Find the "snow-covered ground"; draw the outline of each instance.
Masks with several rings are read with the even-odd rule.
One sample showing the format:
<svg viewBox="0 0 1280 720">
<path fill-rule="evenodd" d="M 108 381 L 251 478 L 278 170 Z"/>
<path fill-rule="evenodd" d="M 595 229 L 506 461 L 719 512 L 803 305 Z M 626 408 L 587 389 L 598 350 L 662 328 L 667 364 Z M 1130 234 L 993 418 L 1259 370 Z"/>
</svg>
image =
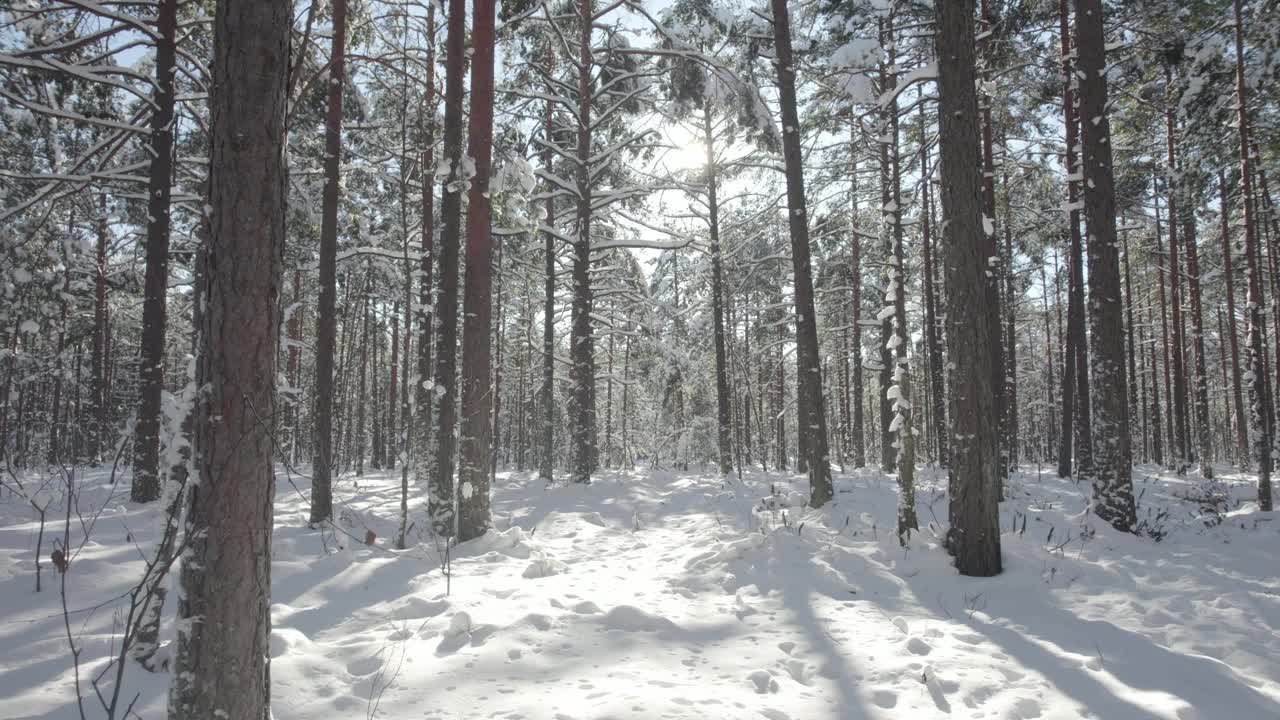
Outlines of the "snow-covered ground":
<svg viewBox="0 0 1280 720">
<path fill-rule="evenodd" d="M 453 551 L 447 579 L 436 542 L 416 534 L 413 548 L 391 551 L 397 520 L 399 474 L 373 475 L 340 483 L 339 524 L 350 534 L 306 528 L 306 480 L 279 475 L 273 569 L 272 708 L 276 718 L 507 719 L 699 718 L 803 720 L 834 718 L 1041 718 L 1275 720 L 1280 713 L 1280 519 L 1253 507 L 1251 477 L 1228 474 L 1211 488 L 1224 494 L 1223 512 L 1208 512 L 1194 499 L 1210 488 L 1198 478 L 1176 478 L 1144 466 L 1135 474 L 1144 519 L 1166 535 L 1161 541 L 1118 534 L 1083 513 L 1088 490 L 1029 467 L 1012 479 L 1002 514 L 1005 574 L 993 579 L 961 578 L 938 545 L 937 528 L 947 517 L 938 471 L 922 470 L 919 514 L 928 527 L 904 550 L 893 536 L 896 494 L 893 480 L 871 470 L 837 476 L 837 502 L 820 511 L 806 511 L 807 483 L 800 476 L 754 473 L 740 482 L 703 473 L 606 472 L 591 486 L 546 485 L 527 473 L 500 473 L 494 495 L 496 530 Z M 50 535 L 62 536 L 64 516 L 55 495 L 44 543 L 44 592 L 35 594 L 33 558 L 38 525 L 30 505 L 5 493 L 0 503 L 0 711 L 4 718 L 78 718 L 57 573 L 49 566 Z M 101 717 L 90 683 L 118 641 L 121 603 L 155 538 L 158 508 L 134 506 L 100 474 L 89 474 L 71 525 L 73 559 L 66 578 L 70 632 L 80 649 L 87 718 Z M 166 678 L 132 666 L 121 693 L 146 720 L 163 717 Z M 378 535 L 374 547 L 362 544 L 367 529 Z"/>
</svg>

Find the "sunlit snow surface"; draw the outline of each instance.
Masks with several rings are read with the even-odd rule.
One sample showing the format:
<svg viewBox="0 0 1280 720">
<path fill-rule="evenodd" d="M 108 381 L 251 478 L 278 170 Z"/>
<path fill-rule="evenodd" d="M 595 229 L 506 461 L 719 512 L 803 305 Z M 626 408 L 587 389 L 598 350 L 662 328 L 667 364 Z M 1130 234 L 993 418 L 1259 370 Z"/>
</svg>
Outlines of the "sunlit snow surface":
<svg viewBox="0 0 1280 720">
<path fill-rule="evenodd" d="M 1252 477 L 1227 473 L 1218 487 L 1230 496 L 1222 522 L 1208 528 L 1200 504 L 1181 498 L 1202 493 L 1206 483 L 1143 467 L 1135 475 L 1145 518 L 1166 509 L 1164 541 L 1122 536 L 1082 514 L 1088 491 L 1031 467 L 1014 476 L 1002 514 L 1005 573 L 996 579 L 961 578 L 928 528 L 904 551 L 892 535 L 896 497 L 894 480 L 870 470 L 837 476 L 836 502 L 818 513 L 802 508 L 808 485 L 798 475 L 749 473 L 744 483 L 699 473 L 605 472 L 590 486 L 547 485 L 528 473 L 499 473 L 494 500 L 496 529 L 454 550 L 449 594 L 436 541 L 421 535 L 423 504 L 411 503 L 416 523 L 410 550 L 390 550 L 397 523 L 399 473 L 342 479 L 336 486 L 338 523 L 352 535 L 308 529 L 305 478 L 278 475 L 271 650 L 274 718 L 453 718 L 556 719 L 649 718 L 810 720 L 832 718 L 1276 719 L 1280 713 L 1280 518 L 1254 510 Z M 0 715 L 6 718 L 78 718 L 49 535 L 45 534 L 44 592 L 35 595 L 32 559 L 37 527 L 30 505 L 5 493 L 0 504 Z M 158 509 L 130 504 L 126 478 L 113 491 L 104 472 L 86 476 L 80 512 L 105 508 L 66 576 L 72 631 L 83 650 L 81 677 L 95 677 L 111 650 L 118 599 L 143 568 L 138 549 L 152 546 Z M 141 693 L 136 711 L 145 719 L 163 718 L 167 677 L 129 667 L 123 697 Z M 944 475 L 929 468 L 918 473 L 921 522 L 945 522 Z M 72 514 L 72 547 L 81 545 L 84 530 Z M 85 705 L 96 718 L 97 700 L 85 679 Z M 361 544 L 369 528 L 377 534 L 376 548 Z"/>
</svg>

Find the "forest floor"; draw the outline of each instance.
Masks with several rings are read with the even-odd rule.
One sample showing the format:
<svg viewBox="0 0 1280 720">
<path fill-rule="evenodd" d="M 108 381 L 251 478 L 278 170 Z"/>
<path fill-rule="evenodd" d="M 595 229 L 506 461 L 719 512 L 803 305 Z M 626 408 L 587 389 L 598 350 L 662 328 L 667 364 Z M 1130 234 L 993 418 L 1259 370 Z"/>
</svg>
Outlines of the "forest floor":
<svg viewBox="0 0 1280 720">
<path fill-rule="evenodd" d="M 1025 467 L 1011 479 L 1001 511 L 1005 573 L 993 579 L 960 578 L 940 546 L 936 527 L 947 515 L 939 470 L 921 471 L 918 510 L 925 527 L 904 550 L 894 536 L 896 492 L 893 479 L 873 470 L 836 474 L 837 500 L 819 512 L 804 508 L 808 484 L 800 475 L 753 472 L 741 481 L 697 472 L 605 472 L 590 486 L 547 485 L 529 473 L 500 472 L 494 490 L 495 530 L 452 551 L 446 573 L 437 544 L 416 530 L 409 550 L 390 550 L 397 525 L 399 473 L 374 473 L 338 484 L 339 531 L 307 528 L 306 479 L 279 473 L 275 518 L 271 666 L 275 719 L 323 718 L 573 720 L 664 718 L 803 720 L 882 718 L 1097 718 L 1101 720 L 1276 720 L 1280 708 L 1280 516 L 1257 512 L 1251 477 L 1227 470 L 1213 483 L 1144 466 L 1134 473 L 1144 520 L 1163 540 L 1119 534 L 1085 513 L 1088 491 L 1044 468 Z M 51 537 L 64 533 L 61 495 L 50 492 L 42 593 L 35 594 L 34 554 L 39 524 L 29 504 L 7 494 L 0 501 L 0 717 L 77 719 L 73 666 L 59 593 L 59 575 L 48 563 Z M 90 684 L 118 645 L 122 603 L 157 533 L 159 508 L 132 505 L 123 482 L 113 488 L 105 471 L 86 473 L 70 530 L 73 559 L 65 579 L 70 632 L 79 647 L 86 718 L 104 717 Z M 167 678 L 132 665 L 121 693 L 145 720 L 163 718 Z"/>
</svg>

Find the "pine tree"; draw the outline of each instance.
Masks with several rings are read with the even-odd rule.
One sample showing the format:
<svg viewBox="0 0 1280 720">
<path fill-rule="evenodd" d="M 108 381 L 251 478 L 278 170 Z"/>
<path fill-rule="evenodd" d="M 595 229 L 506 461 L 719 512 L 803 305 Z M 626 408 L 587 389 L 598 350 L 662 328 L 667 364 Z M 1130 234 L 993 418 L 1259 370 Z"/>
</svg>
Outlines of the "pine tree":
<svg viewBox="0 0 1280 720">
<path fill-rule="evenodd" d="M 285 129 L 291 5 L 282 0 L 222 0 L 216 5 L 213 77 L 207 308 L 201 332 L 198 384 L 210 388 L 197 419 L 198 482 L 189 494 L 178 615 L 180 621 L 168 714 L 171 719 L 229 717 L 262 720 L 270 719 L 270 602 L 274 485 L 271 422 L 275 406 L 286 200 Z"/>
</svg>

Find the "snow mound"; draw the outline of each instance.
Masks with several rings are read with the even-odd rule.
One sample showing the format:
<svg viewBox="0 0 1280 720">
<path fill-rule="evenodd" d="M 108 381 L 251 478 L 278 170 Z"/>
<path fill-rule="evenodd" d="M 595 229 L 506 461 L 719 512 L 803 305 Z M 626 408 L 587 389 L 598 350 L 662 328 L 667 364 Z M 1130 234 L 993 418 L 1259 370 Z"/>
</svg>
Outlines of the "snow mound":
<svg viewBox="0 0 1280 720">
<path fill-rule="evenodd" d="M 533 558 L 522 573 L 522 577 L 529 579 L 543 578 L 561 574 L 568 570 L 567 566 L 563 563 L 547 556 L 540 552 L 535 552 Z"/>
<path fill-rule="evenodd" d="M 627 605 L 619 605 L 609 610 L 600 621 L 608 629 L 632 632 L 658 632 L 666 630 L 675 630 L 679 627 L 667 618 L 651 614 L 633 606 Z"/>
<path fill-rule="evenodd" d="M 270 655 L 274 658 L 279 657 L 292 652 L 305 653 L 311 648 L 312 644 L 309 638 L 299 630 L 291 628 L 273 628 L 270 637 Z"/>
</svg>

